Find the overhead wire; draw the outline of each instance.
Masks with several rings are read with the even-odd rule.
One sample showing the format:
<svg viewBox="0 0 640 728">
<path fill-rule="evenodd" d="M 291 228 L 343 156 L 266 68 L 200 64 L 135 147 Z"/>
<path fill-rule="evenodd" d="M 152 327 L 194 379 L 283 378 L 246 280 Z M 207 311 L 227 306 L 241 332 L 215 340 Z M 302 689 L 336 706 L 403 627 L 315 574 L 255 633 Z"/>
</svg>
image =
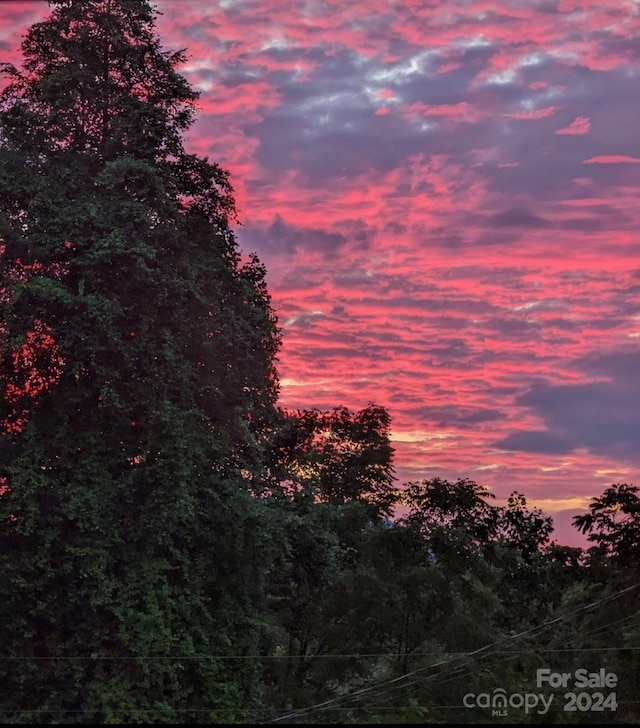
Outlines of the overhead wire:
<svg viewBox="0 0 640 728">
<path fill-rule="evenodd" d="M 553 626 L 567 622 L 574 616 L 587 613 L 632 591 L 640 586 L 637 582 L 613 594 L 605 596 L 557 617 L 515 634 L 506 636 L 473 651 L 457 653 L 449 653 L 442 659 L 404 674 L 301 709 L 291 710 L 273 718 L 257 722 L 264 723 L 274 723 L 305 716 L 315 712 L 346 709 L 344 703 L 361 701 L 365 698 L 372 701 L 398 691 L 404 691 L 418 684 L 429 683 L 435 687 L 468 675 L 482 667 L 481 662 L 498 657 L 484 666 L 488 669 L 520 655 L 538 651 L 548 653 L 585 652 L 615 650 L 640 650 L 640 647 L 586 648 L 566 648 L 562 647 L 522 649 L 513 650 L 500 648 L 536 636 Z M 251 659 L 305 657 L 298 655 L 276 655 L 270 656 L 248 655 L 194 655 L 188 656 L 94 656 L 0 657 L 0 659 L 41 659 L 116 660 L 141 659 L 145 660 L 226 659 Z M 336 658 L 395 657 L 398 653 L 345 653 L 321 655 L 317 657 Z M 594 628 L 582 635 L 596 634 L 617 625 L 626 623 L 638 615 L 632 614 L 618 620 Z M 189 709 L 167 709 L 162 712 L 189 712 Z M 411 657 L 428 656 L 440 653 L 414 653 Z M 431 675 L 423 674 L 431 670 L 439 670 Z M 461 706 L 440 706 L 452 708 Z"/>
<path fill-rule="evenodd" d="M 406 688 L 419 682 L 423 684 L 438 677 L 444 677 L 442 672 L 430 676 L 421 674 L 427 671 L 442 667 L 449 668 L 449 675 L 453 669 L 465 675 L 465 670 L 461 670 L 459 666 L 450 666 L 453 661 L 461 658 L 458 652 L 455 656 L 446 658 L 391 679 L 338 696 L 307 707 L 294 710 L 262 722 L 264 724 L 275 723 L 300 717 L 332 708 L 339 703 L 382 695 L 385 691 L 392 691 Z M 532 637 L 550 627 L 567 621 L 572 617 L 578 614 L 586 613 L 606 603 L 617 599 L 640 586 L 640 582 L 636 582 L 630 586 L 577 608 L 565 614 L 547 621 L 516 634 L 503 637 L 494 642 L 472 651 L 463 654 L 462 659 L 468 660 L 480 655 L 480 659 L 497 654 L 496 646 L 512 643 L 527 637 Z M 420 678 L 403 684 L 402 682 L 419 674 Z M 467 666 L 466 672 L 470 671 Z"/>
</svg>

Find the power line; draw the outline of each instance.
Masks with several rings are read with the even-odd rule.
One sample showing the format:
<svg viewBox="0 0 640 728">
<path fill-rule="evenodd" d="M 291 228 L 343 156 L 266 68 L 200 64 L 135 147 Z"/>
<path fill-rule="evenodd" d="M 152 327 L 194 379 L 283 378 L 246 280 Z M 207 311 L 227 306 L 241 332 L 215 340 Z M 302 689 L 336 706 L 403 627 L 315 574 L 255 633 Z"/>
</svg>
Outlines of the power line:
<svg viewBox="0 0 640 728">
<path fill-rule="evenodd" d="M 360 700 L 364 697 L 374 697 L 383 693 L 375 691 L 394 690 L 398 688 L 405 688 L 418 682 L 424 682 L 437 677 L 443 677 L 442 673 L 424 677 L 403 685 L 396 684 L 427 671 L 442 667 L 447 667 L 459 657 L 447 658 L 397 677 L 366 688 L 318 703 L 312 706 L 295 710 L 263 722 L 273 723 L 296 718 L 315 712 L 320 712 L 342 701 Z M 613 594 L 594 601 L 582 607 L 573 610 L 562 616 L 547 621 L 541 624 L 511 636 L 507 636 L 473 651 L 464 654 L 464 658 L 473 660 L 476 656 L 487 657 L 496 653 L 495 647 L 502 644 L 516 641 L 528 637 L 534 636 L 541 631 L 550 627 L 566 621 L 577 614 L 588 612 L 606 603 L 614 600 L 640 586 L 640 581 Z M 460 666 L 449 669 L 460 670 Z"/>
<path fill-rule="evenodd" d="M 494 650 L 481 656 L 480 661 L 499 655 L 507 655 L 484 666 L 485 670 L 493 669 L 499 664 L 525 654 L 565 652 L 595 652 L 624 650 L 633 651 L 639 651 L 640 647 L 578 648 L 541 648 L 533 647 L 528 650 Z M 424 679 L 420 678 L 390 690 L 407 689 L 417 684 L 423 684 L 428 681 L 431 686 L 440 686 L 458 679 L 466 675 L 471 675 L 473 669 L 471 665 L 462 664 L 451 668 L 444 674 L 428 676 Z M 585 632 L 581 632 L 581 637 L 597 633 L 616 625 L 627 622 L 636 618 L 637 612 L 624 618 Z M 618 593 L 602 599 L 602 602 L 617 598 L 628 590 L 622 590 Z M 591 604 L 581 609 L 589 611 L 594 605 Z M 572 617 L 575 612 L 570 612 L 566 617 Z"/>
<path fill-rule="evenodd" d="M 345 659 L 382 657 L 397 658 L 399 653 L 395 652 L 382 653 L 329 653 L 313 655 L 290 655 L 286 654 L 278 655 L 203 655 L 161 656 L 110 656 L 106 655 L 86 656 L 30 656 L 26 655 L 14 656 L 0 656 L 0 661 L 45 661 L 49 660 L 54 661 L 74 660 L 85 661 L 133 661 L 137 660 L 152 661 L 223 660 L 279 660 L 302 659 L 310 660 L 343 658 Z M 534 652 L 549 652 L 553 653 L 582 652 L 633 651 L 640 651 L 640 647 L 635 646 L 622 647 L 537 647 L 529 649 L 513 650 L 493 650 L 492 654 L 524 655 Z M 429 657 L 442 656 L 443 651 L 413 652 L 407 655 L 406 658 Z M 451 659 L 468 656 L 469 652 L 446 652 L 447 656 Z M 582 637 L 606 629 L 602 627 L 597 630 L 582 633 Z M 628 621 L 636 615 L 621 621 Z M 609 627 L 619 623 L 612 622 Z"/>
</svg>

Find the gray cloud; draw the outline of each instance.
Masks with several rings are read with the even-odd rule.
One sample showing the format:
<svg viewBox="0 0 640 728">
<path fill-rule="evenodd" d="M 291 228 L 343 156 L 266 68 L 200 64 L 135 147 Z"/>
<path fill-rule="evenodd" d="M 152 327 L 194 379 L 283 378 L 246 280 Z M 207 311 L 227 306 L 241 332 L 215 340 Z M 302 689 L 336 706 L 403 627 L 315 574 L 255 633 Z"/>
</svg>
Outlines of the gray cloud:
<svg viewBox="0 0 640 728">
<path fill-rule="evenodd" d="M 518 227 L 533 228 L 546 227 L 549 223 L 540 216 L 534 214 L 529 210 L 525 208 L 510 208 L 501 213 L 491 216 L 488 221 L 491 227 Z"/>
<path fill-rule="evenodd" d="M 496 442 L 495 446 L 501 449 L 508 450 L 549 454 L 564 454 L 571 451 L 575 448 L 575 444 L 569 441 L 563 436 L 545 431 L 535 430 L 521 430 L 511 433 L 506 437 Z"/>
<path fill-rule="evenodd" d="M 455 426 L 464 429 L 474 429 L 480 424 L 499 420 L 504 417 L 504 413 L 497 409 L 478 407 L 469 407 L 453 405 L 445 405 L 441 406 L 423 406 L 411 408 L 407 408 L 406 413 L 431 425 L 443 428 Z"/>
<path fill-rule="evenodd" d="M 544 422 L 547 429 L 543 431 L 515 431 L 497 442 L 497 446 L 504 449 L 546 453 L 564 453 L 583 447 L 593 453 L 640 462 L 640 381 L 637 376 L 640 366 L 640 352 L 621 350 L 604 354 L 591 354 L 577 361 L 576 366 L 586 374 L 603 378 L 598 380 L 579 384 L 555 384 L 542 380 L 534 382 L 529 390 L 515 399 L 515 403 L 533 410 Z"/>
<path fill-rule="evenodd" d="M 339 248 L 347 243 L 347 238 L 341 233 L 319 229 L 291 225 L 285 222 L 277 213 L 272 223 L 266 228 L 255 225 L 243 226 L 243 239 L 248 246 L 254 248 L 259 252 L 264 251 L 271 253 L 294 253 L 298 248 L 309 249 L 321 252 L 328 256 L 334 255 Z"/>
</svg>

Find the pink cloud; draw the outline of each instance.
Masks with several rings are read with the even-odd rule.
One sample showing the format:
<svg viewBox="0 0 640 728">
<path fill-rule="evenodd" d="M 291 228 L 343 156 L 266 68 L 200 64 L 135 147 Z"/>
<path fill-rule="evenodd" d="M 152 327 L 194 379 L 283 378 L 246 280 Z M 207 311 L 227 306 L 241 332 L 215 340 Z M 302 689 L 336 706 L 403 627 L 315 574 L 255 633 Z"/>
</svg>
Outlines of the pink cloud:
<svg viewBox="0 0 640 728">
<path fill-rule="evenodd" d="M 616 201 L 610 198 L 602 197 L 600 198 L 582 198 L 566 200 L 562 200 L 561 204 L 573 207 L 585 207 L 602 206 L 606 205 L 610 206 L 615 205 Z"/>
<path fill-rule="evenodd" d="M 486 116 L 488 113 L 476 107 L 465 101 L 454 104 L 425 104 L 421 102 L 416 102 L 400 107 L 404 117 L 412 120 L 421 117 L 439 117 L 444 121 L 449 121 L 453 123 L 474 123 L 480 120 Z"/>
<path fill-rule="evenodd" d="M 583 160 L 583 164 L 605 164 L 628 163 L 640 163 L 640 158 L 638 158 L 626 155 L 599 155 Z"/>
<path fill-rule="evenodd" d="M 555 133 L 559 135 L 582 135 L 587 133 L 590 128 L 590 119 L 586 117 L 576 117 L 568 126 L 557 130 Z"/>
<path fill-rule="evenodd" d="M 560 108 L 556 106 L 550 106 L 540 109 L 529 109 L 521 110 L 509 113 L 504 113 L 503 116 L 520 120 L 532 120 L 549 117 L 555 113 Z"/>
</svg>

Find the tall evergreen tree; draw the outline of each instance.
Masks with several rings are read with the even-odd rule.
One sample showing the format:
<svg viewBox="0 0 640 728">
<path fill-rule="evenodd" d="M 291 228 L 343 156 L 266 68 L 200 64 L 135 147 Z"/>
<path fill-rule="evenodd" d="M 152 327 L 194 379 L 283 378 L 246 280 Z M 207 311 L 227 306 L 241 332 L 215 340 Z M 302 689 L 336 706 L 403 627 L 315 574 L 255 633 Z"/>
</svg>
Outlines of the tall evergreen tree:
<svg viewBox="0 0 640 728">
<path fill-rule="evenodd" d="M 155 11 L 146 0 L 51 0 L 51 16 L 30 28 L 23 41 L 23 67 L 3 66 L 9 84 L 0 97 L 0 523 L 0 658 L 0 716 L 7 722 L 220 722 L 246 719 L 257 688 L 255 663 L 223 658 L 255 653 L 258 643 L 255 625 L 269 540 L 260 503 L 263 452 L 278 390 L 274 361 L 280 339 L 260 263 L 254 256 L 244 262 L 232 231 L 234 201 L 227 173 L 213 162 L 185 152 L 181 136 L 193 121 L 197 95 L 177 70 L 185 55 L 163 51 L 155 32 Z"/>
</svg>

